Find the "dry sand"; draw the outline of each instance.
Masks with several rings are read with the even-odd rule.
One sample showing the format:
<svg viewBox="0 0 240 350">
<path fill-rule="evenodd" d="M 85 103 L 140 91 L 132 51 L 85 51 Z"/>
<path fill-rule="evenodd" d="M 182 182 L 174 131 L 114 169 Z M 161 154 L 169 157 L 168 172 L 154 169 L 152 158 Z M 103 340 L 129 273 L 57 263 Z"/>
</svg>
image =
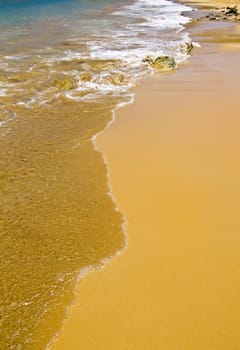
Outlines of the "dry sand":
<svg viewBox="0 0 240 350">
<path fill-rule="evenodd" d="M 106 155 L 110 169 L 112 189 L 121 209 L 128 219 L 127 229 L 129 238 L 128 249 L 119 257 L 115 258 L 102 270 L 91 273 L 80 282 L 75 305 L 71 310 L 53 350 L 149 350 L 240 350 L 240 276 L 239 272 L 240 256 L 240 222 L 239 209 L 240 187 L 240 121 L 239 102 L 240 80 L 240 52 L 227 38 L 235 38 L 239 43 L 239 33 L 232 24 L 207 23 L 191 27 L 191 35 L 195 41 L 201 40 L 202 49 L 195 49 L 193 56 L 174 74 L 160 74 L 143 82 L 136 90 L 135 103 L 118 111 L 116 121 L 97 140 L 98 146 Z"/>
<path fill-rule="evenodd" d="M 230 7 L 238 5 L 237 6 L 239 9 L 240 5 L 240 0 L 201 0 L 179 0 L 185 4 L 187 3 L 190 4 L 201 6 L 203 6 L 210 9 L 215 8 L 213 7 L 220 8 L 230 6 Z"/>
</svg>

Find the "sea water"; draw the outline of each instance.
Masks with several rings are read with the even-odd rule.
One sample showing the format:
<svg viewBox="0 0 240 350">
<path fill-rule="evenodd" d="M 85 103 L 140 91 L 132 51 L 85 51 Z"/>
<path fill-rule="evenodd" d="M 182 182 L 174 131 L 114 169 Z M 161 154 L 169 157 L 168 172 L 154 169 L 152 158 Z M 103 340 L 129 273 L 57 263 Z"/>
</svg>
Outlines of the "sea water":
<svg viewBox="0 0 240 350">
<path fill-rule="evenodd" d="M 191 41 L 183 26 L 190 20 L 181 13 L 190 9 L 184 5 L 165 0 L 147 0 L 125 1 L 35 0 L 0 1 L 0 185 L 1 189 L 0 240 L 0 349 L 44 349 L 58 330 L 66 314 L 66 309 L 74 297 L 73 292 L 76 281 L 86 269 L 97 267 L 126 246 L 126 239 L 123 229 L 123 216 L 117 209 L 109 190 L 106 165 L 101 154 L 93 147 L 92 138 L 111 121 L 113 109 L 132 100 L 132 88 L 145 76 L 154 72 L 143 60 L 149 55 L 155 57 L 166 55 L 173 57 L 179 65 L 188 57 L 187 43 Z"/>
</svg>

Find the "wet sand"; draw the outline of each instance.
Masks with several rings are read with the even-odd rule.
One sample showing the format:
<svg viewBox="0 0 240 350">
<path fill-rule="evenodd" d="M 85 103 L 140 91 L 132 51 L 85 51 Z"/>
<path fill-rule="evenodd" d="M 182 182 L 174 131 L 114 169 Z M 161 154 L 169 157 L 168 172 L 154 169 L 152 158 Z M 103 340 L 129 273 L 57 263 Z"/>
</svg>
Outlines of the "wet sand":
<svg viewBox="0 0 240 350">
<path fill-rule="evenodd" d="M 122 215 L 115 210 L 115 205 L 107 194 L 109 190 L 106 181 L 106 168 L 100 153 L 93 148 L 91 138 L 96 132 L 102 130 L 111 117 L 111 113 L 103 104 L 86 106 L 79 103 L 66 101 L 64 105 L 27 110 L 18 108 L 18 119 L 11 122 L 11 133 L 6 137 L 1 139 L 0 160 L 0 200 L 1 204 L 0 223 L 0 234 L 1 238 L 0 259 L 1 270 L 0 279 L 0 349 L 44 349 L 59 328 L 65 315 L 65 308 L 72 302 L 74 288 L 79 272 L 83 273 L 86 266 L 98 266 L 103 259 L 114 254 L 125 245 L 125 237 L 122 231 Z"/>
<path fill-rule="evenodd" d="M 240 129 L 239 108 L 240 70 L 239 66 L 240 52 L 231 42 L 233 37 L 239 42 L 239 33 L 233 24 L 204 23 L 190 28 L 192 39 L 201 42 L 202 48 L 195 48 L 193 56 L 174 74 L 160 74 L 146 80 L 135 90 L 136 98 L 133 104 L 118 110 L 115 122 L 97 140 L 98 147 L 105 153 L 110 170 L 112 189 L 121 210 L 126 215 L 129 244 L 126 252 L 114 259 L 102 270 L 93 272 L 80 282 L 75 303 L 52 350 L 111 350 L 135 349 L 188 350 L 240 350 L 240 298 L 239 251 L 240 247 L 239 228 L 240 169 L 239 162 L 240 146 L 239 137 Z M 224 33 L 225 41 L 220 40 Z"/>
</svg>

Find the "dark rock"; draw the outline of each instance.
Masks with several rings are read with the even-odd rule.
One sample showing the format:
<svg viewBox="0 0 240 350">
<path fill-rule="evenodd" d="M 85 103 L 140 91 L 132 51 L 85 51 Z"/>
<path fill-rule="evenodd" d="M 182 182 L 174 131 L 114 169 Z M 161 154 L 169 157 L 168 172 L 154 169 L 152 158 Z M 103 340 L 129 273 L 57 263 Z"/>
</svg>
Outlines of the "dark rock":
<svg viewBox="0 0 240 350">
<path fill-rule="evenodd" d="M 236 5 L 233 7 L 227 7 L 226 15 L 233 15 L 237 16 L 239 13 L 237 6 Z"/>
</svg>

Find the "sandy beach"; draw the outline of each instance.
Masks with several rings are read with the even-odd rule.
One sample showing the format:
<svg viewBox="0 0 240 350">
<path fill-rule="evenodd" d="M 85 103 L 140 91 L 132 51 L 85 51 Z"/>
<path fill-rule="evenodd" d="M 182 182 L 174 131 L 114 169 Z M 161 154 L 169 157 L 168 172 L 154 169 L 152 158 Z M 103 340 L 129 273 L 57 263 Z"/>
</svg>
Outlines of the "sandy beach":
<svg viewBox="0 0 240 350">
<path fill-rule="evenodd" d="M 239 27 L 232 23 L 204 23 L 190 25 L 189 30 L 194 42 L 200 42 L 202 48 L 195 48 L 192 57 L 175 72 L 168 74 L 159 74 L 145 80 L 135 91 L 135 102 L 117 111 L 115 121 L 97 140 L 98 147 L 106 156 L 110 171 L 110 179 L 113 192 L 121 210 L 127 218 L 128 246 L 124 253 L 111 261 L 101 270 L 92 272 L 79 283 L 76 300 L 65 322 L 59 337 L 51 350 L 109 350 L 137 349 L 186 350 L 240 350 L 240 339 L 239 330 L 240 322 L 239 231 L 240 227 L 239 208 L 240 187 L 239 182 L 240 172 L 239 159 L 240 149 L 239 134 L 240 130 L 239 103 L 240 76 Z"/>
</svg>

